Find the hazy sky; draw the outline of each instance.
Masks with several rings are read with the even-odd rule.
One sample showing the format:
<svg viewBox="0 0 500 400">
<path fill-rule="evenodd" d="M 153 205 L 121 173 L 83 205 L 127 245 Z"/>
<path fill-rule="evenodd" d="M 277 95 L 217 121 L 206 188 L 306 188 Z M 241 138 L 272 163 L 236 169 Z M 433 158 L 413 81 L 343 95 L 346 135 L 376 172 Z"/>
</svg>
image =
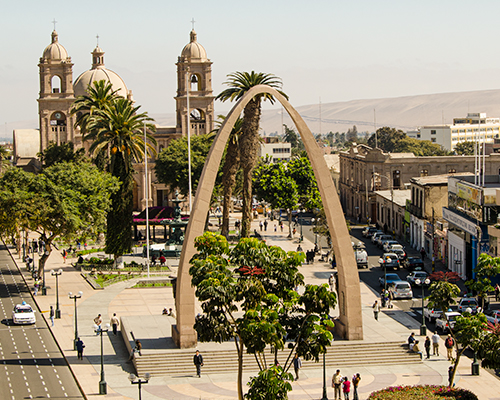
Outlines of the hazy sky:
<svg viewBox="0 0 500 400">
<path fill-rule="evenodd" d="M 499 29 L 500 1 L 420 0 L 358 0 L 344 1 L 254 0 L 250 1 L 224 0 L 185 1 L 155 0 L 132 1 L 128 0 L 75 1 L 41 0 L 1 1 L 0 26 L 1 55 L 0 64 L 0 124 L 37 119 L 37 100 L 39 89 L 38 61 L 45 47 L 50 43 L 54 17 L 60 42 L 72 57 L 74 80 L 91 66 L 91 55 L 98 33 L 100 47 L 104 50 L 106 67 L 118 73 L 133 92 L 135 101 L 150 113 L 171 113 L 175 112 L 176 71 L 175 62 L 189 39 L 192 17 L 196 20 L 195 29 L 213 64 L 213 87 L 215 95 L 225 88 L 222 84 L 227 74 L 236 71 L 255 71 L 273 73 L 283 79 L 284 89 L 294 106 L 318 103 L 320 98 L 325 103 L 357 99 L 395 97 L 409 95 L 499 88 L 500 74 Z M 216 110 L 228 110 L 230 105 L 216 105 Z"/>
</svg>

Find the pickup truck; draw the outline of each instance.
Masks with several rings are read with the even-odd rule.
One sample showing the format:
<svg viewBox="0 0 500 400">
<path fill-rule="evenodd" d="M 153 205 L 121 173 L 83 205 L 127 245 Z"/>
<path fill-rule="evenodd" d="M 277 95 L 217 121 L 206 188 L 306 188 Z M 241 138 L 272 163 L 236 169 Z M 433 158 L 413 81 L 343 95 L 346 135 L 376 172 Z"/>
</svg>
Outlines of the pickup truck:
<svg viewBox="0 0 500 400">
<path fill-rule="evenodd" d="M 359 244 L 352 243 L 356 260 L 357 266 L 359 268 L 368 268 L 368 255 L 366 250 L 361 242 L 357 243 Z"/>
<path fill-rule="evenodd" d="M 428 322 L 434 322 L 439 318 L 442 316 L 442 311 L 437 309 L 434 309 L 424 308 L 424 316 Z"/>
<path fill-rule="evenodd" d="M 449 332 L 451 328 L 452 330 L 454 327 L 456 322 L 456 318 L 461 315 L 460 313 L 456 312 L 447 312 L 445 313 L 446 319 L 442 317 L 437 319 L 436 322 L 436 329 L 437 331 L 441 331 L 442 333 Z"/>
</svg>

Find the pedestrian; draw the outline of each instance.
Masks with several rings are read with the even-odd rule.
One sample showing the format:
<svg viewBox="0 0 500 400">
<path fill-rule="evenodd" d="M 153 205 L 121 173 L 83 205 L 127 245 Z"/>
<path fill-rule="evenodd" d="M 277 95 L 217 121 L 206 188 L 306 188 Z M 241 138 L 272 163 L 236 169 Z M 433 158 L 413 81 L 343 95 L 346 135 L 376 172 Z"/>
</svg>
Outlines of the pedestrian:
<svg viewBox="0 0 500 400">
<path fill-rule="evenodd" d="M 261 220 L 259 223 L 260 231 L 264 230 L 263 229 L 263 224 Z"/>
<path fill-rule="evenodd" d="M 393 307 L 392 301 L 394 297 L 392 289 L 390 288 L 387 292 L 387 307 L 390 309 L 394 308 Z"/>
<path fill-rule="evenodd" d="M 267 219 L 264 221 L 264 231 L 267 231 L 268 222 Z"/>
<path fill-rule="evenodd" d="M 340 375 L 340 371 L 338 368 L 336 372 L 333 376 L 332 379 L 332 386 L 334 389 L 334 399 L 341 399 L 341 392 L 342 376 Z"/>
<path fill-rule="evenodd" d="M 292 231 L 292 238 L 296 233 L 296 228 L 294 227 Z"/>
<path fill-rule="evenodd" d="M 497 302 L 499 301 L 500 297 L 500 285 L 498 284 L 496 284 L 495 287 L 495 298 Z"/>
<path fill-rule="evenodd" d="M 334 275 L 332 274 L 331 274 L 328 281 L 330 287 L 330 291 L 332 292 L 334 291 L 335 279 Z"/>
<path fill-rule="evenodd" d="M 299 245 L 301 244 L 299 244 L 296 251 L 298 252 L 302 252 L 303 250 L 301 246 Z"/>
<path fill-rule="evenodd" d="M 358 393 L 358 388 L 361 378 L 359 373 L 357 373 L 353 376 L 352 380 L 353 388 L 353 400 L 359 400 Z"/>
<path fill-rule="evenodd" d="M 415 343 L 416 339 L 415 338 L 415 334 L 413 331 L 408 338 L 408 344 L 409 346 Z"/>
<path fill-rule="evenodd" d="M 162 254 L 159 259 L 160 261 L 160 265 L 163 266 L 164 266 L 164 265 L 166 261 L 166 259 L 164 255 Z"/>
<path fill-rule="evenodd" d="M 141 349 L 142 351 L 142 344 L 139 339 L 136 339 L 135 344 L 135 352 L 139 354 L 139 356 L 142 356 Z"/>
<path fill-rule="evenodd" d="M 193 358 L 194 365 L 196 366 L 197 375 L 200 379 L 201 377 L 201 366 L 203 366 L 203 358 L 201 354 L 200 354 L 198 350 L 196 350 L 196 353 Z"/>
<path fill-rule="evenodd" d="M 274 232 L 277 232 L 277 225 L 275 222 L 274 227 Z"/>
<path fill-rule="evenodd" d="M 101 330 L 102 319 L 101 314 L 97 314 L 99 315 L 95 318 L 94 317 L 95 331 L 98 336 Z"/>
<path fill-rule="evenodd" d="M 419 341 L 417 340 L 416 340 L 412 348 L 412 351 L 420 355 L 421 361 L 423 357 L 423 356 L 422 352 L 419 347 L 418 345 Z"/>
<path fill-rule="evenodd" d="M 117 329 L 120 323 L 119 324 L 119 320 L 115 313 L 114 313 L 110 321 L 111 326 L 112 326 L 113 333 L 116 337 L 117 333 Z"/>
<path fill-rule="evenodd" d="M 374 317 L 378 322 L 378 317 L 380 310 L 380 303 L 379 305 L 378 300 L 376 300 L 372 307 L 373 309 Z"/>
<path fill-rule="evenodd" d="M 451 388 L 452 383 L 453 373 L 453 366 L 450 366 L 448 369 L 448 375 L 449 385 Z"/>
<path fill-rule="evenodd" d="M 282 233 L 283 231 L 283 223 L 284 222 L 280 221 L 280 229 Z"/>
<path fill-rule="evenodd" d="M 439 345 L 440 337 L 436 331 L 431 337 L 433 346 L 433 355 L 439 356 Z"/>
<path fill-rule="evenodd" d="M 385 307 L 386 305 L 386 298 L 385 291 L 386 290 L 382 289 L 380 295 L 381 303 L 381 307 Z"/>
<path fill-rule="evenodd" d="M 423 260 L 424 260 L 426 253 L 424 248 L 422 247 L 420 251 L 422 261 Z"/>
<path fill-rule="evenodd" d="M 83 360 L 83 353 L 85 346 L 82 340 L 81 340 L 79 336 L 76 342 L 77 357 L 79 360 Z"/>
<path fill-rule="evenodd" d="M 296 380 L 299 380 L 299 370 L 302 366 L 302 362 L 297 353 L 296 353 L 293 360 L 294 370 L 295 372 Z"/>
<path fill-rule="evenodd" d="M 343 387 L 344 398 L 345 400 L 349 400 L 350 387 L 351 383 L 346 376 L 343 379 L 342 389 Z"/>
<path fill-rule="evenodd" d="M 51 324 L 53 328 L 54 325 L 54 321 L 55 313 L 53 307 L 54 306 L 50 306 L 49 317 L 50 315 Z"/>
<path fill-rule="evenodd" d="M 38 296 L 37 295 L 39 289 L 40 281 L 37 279 L 35 279 L 34 286 L 34 296 Z"/>
<path fill-rule="evenodd" d="M 430 355 L 431 341 L 429 337 L 427 335 L 425 340 L 424 347 L 426 352 L 427 358 L 428 359 L 430 359 Z"/>
<path fill-rule="evenodd" d="M 453 348 L 455 344 L 455 342 L 450 333 L 448 336 L 445 341 L 445 346 L 447 350 L 447 358 L 449 361 L 452 360 L 453 356 Z"/>
</svg>

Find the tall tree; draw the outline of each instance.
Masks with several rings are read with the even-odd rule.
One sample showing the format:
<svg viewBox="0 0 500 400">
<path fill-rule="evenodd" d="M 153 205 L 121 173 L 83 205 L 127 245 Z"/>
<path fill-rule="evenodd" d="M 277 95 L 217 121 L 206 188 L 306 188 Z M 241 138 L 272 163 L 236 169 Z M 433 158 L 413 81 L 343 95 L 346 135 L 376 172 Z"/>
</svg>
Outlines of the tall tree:
<svg viewBox="0 0 500 400">
<path fill-rule="evenodd" d="M 121 181 L 120 189 L 112 197 L 112 207 L 107 217 L 106 252 L 118 257 L 131 251 L 132 243 L 133 179 L 133 162 L 142 162 L 146 152 L 149 156 L 155 154 L 155 139 L 148 132 L 146 144 L 144 141 L 143 129 L 146 125 L 149 132 L 155 132 L 155 126 L 148 122 L 153 120 L 146 113 L 138 113 L 140 106 L 134 107 L 132 101 L 116 95 L 109 82 L 98 81 L 88 88 L 88 96 L 84 96 L 76 100 L 72 113 L 83 112 L 77 119 L 76 125 L 80 127 L 83 134 L 83 140 L 91 142 L 89 153 L 96 156 L 103 154 L 109 154 L 109 160 L 107 166 L 109 172 Z"/>
<path fill-rule="evenodd" d="M 86 238 L 95 237 L 100 233 L 105 231 L 106 214 L 111 205 L 110 196 L 119 189 L 119 181 L 108 173 L 99 171 L 94 165 L 85 162 L 75 163 L 68 163 L 62 162 L 45 169 L 38 175 L 25 172 L 19 169 L 9 169 L 0 179 L 0 228 L 2 235 L 10 234 L 26 229 L 38 233 L 45 243 L 45 248 L 39 263 L 39 277 L 43 274 L 45 263 L 51 252 L 53 242 L 58 238 L 68 241 L 78 238 Z"/>
<path fill-rule="evenodd" d="M 0 173 L 7 167 L 10 165 L 10 159 L 11 155 L 9 150 L 4 146 L 2 146 L 4 145 L 0 146 Z"/>
<path fill-rule="evenodd" d="M 250 233 L 250 227 L 252 216 L 252 173 L 256 163 L 258 155 L 259 137 L 259 127 L 261 111 L 261 101 L 269 100 L 272 105 L 276 98 L 266 93 L 258 95 L 251 99 L 244 109 L 243 115 L 242 132 L 239 143 L 240 145 L 240 160 L 243 171 L 243 196 L 242 219 L 242 226 L 241 233 L 242 237 L 248 237 Z M 284 97 L 288 99 L 287 95 L 281 91 L 282 83 L 281 79 L 271 74 L 253 72 L 237 72 L 229 74 L 227 81 L 223 83 L 229 86 L 217 96 L 217 99 L 222 101 L 231 100 L 238 100 L 244 96 L 252 87 L 259 85 L 267 85 L 278 90 Z"/>
<path fill-rule="evenodd" d="M 463 141 L 458 143 L 457 143 L 454 149 L 457 154 L 460 155 L 474 155 L 475 150 L 476 142 L 472 141 Z"/>
<path fill-rule="evenodd" d="M 321 199 L 317 184 L 311 164 L 307 157 L 296 157 L 287 163 L 287 170 L 290 176 L 295 182 L 297 185 L 299 197 L 299 202 L 302 208 L 311 209 L 320 207 Z"/>
<path fill-rule="evenodd" d="M 351 142 L 355 142 L 357 141 L 358 135 L 357 127 L 354 125 L 352 129 L 350 127 L 346 135 L 346 141 Z"/>
<path fill-rule="evenodd" d="M 295 352 L 306 360 L 313 359 L 317 361 L 331 343 L 333 336 L 329 330 L 334 326 L 328 316 L 330 311 L 336 304 L 336 295 L 328 289 L 327 285 L 307 285 L 302 296 L 293 289 L 297 286 L 303 284 L 303 278 L 298 269 L 304 258 L 304 253 L 286 252 L 275 246 L 268 247 L 265 243 L 254 238 L 243 238 L 231 251 L 224 236 L 207 232 L 202 236 L 196 238 L 195 243 L 198 253 L 192 258 L 190 272 L 196 296 L 201 303 L 203 314 L 195 321 L 195 328 L 199 335 L 200 341 L 215 341 L 220 342 L 233 339 L 238 352 L 238 399 L 243 400 L 243 384 L 242 380 L 244 351 L 254 355 L 261 371 L 267 370 L 270 366 L 265 356 L 265 348 L 271 346 L 277 359 L 279 351 L 286 350 L 282 354 L 286 360 L 272 381 L 263 377 L 255 382 L 257 392 L 262 392 L 261 384 L 274 386 L 268 390 L 288 391 L 280 384 L 290 376 L 286 373 L 292 363 L 292 356 Z"/>
<path fill-rule="evenodd" d="M 69 142 L 58 145 L 54 142 L 50 142 L 46 149 L 38 155 L 45 168 L 47 168 L 57 163 L 64 162 L 79 162 L 84 160 L 85 156 L 85 149 L 81 148 L 75 151 L 73 142 Z"/>
</svg>

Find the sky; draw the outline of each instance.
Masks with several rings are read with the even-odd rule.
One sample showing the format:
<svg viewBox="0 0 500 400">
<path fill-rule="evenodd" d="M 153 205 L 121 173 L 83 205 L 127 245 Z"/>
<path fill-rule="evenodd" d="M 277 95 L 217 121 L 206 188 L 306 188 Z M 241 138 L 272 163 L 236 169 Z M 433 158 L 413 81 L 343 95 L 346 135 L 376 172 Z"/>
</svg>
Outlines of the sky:
<svg viewBox="0 0 500 400">
<path fill-rule="evenodd" d="M 54 18 L 60 42 L 72 58 L 74 80 L 91 66 L 91 52 L 96 45 L 96 34 L 105 53 L 105 66 L 119 74 L 133 93 L 135 100 L 142 110 L 154 114 L 175 112 L 176 62 L 183 48 L 188 42 L 193 18 L 199 42 L 204 46 L 212 63 L 212 76 L 214 95 L 223 90 L 227 74 L 237 71 L 255 71 L 275 74 L 283 79 L 283 89 L 289 96 L 293 106 L 354 100 L 500 88 L 500 62 L 498 17 L 500 13 L 500 0 L 463 1 L 459 0 L 353 0 L 349 1 L 327 0 L 193 0 L 187 1 L 153 0 L 134 1 L 126 0 L 87 0 L 83 2 L 51 0 L 0 1 L 0 41 L 1 45 L 0 70 L 0 119 L 0 133 L 19 122 L 38 119 L 37 99 L 39 90 L 38 62 L 46 46 L 50 44 Z M 231 105 L 215 103 L 216 112 L 228 111 Z"/>
</svg>

